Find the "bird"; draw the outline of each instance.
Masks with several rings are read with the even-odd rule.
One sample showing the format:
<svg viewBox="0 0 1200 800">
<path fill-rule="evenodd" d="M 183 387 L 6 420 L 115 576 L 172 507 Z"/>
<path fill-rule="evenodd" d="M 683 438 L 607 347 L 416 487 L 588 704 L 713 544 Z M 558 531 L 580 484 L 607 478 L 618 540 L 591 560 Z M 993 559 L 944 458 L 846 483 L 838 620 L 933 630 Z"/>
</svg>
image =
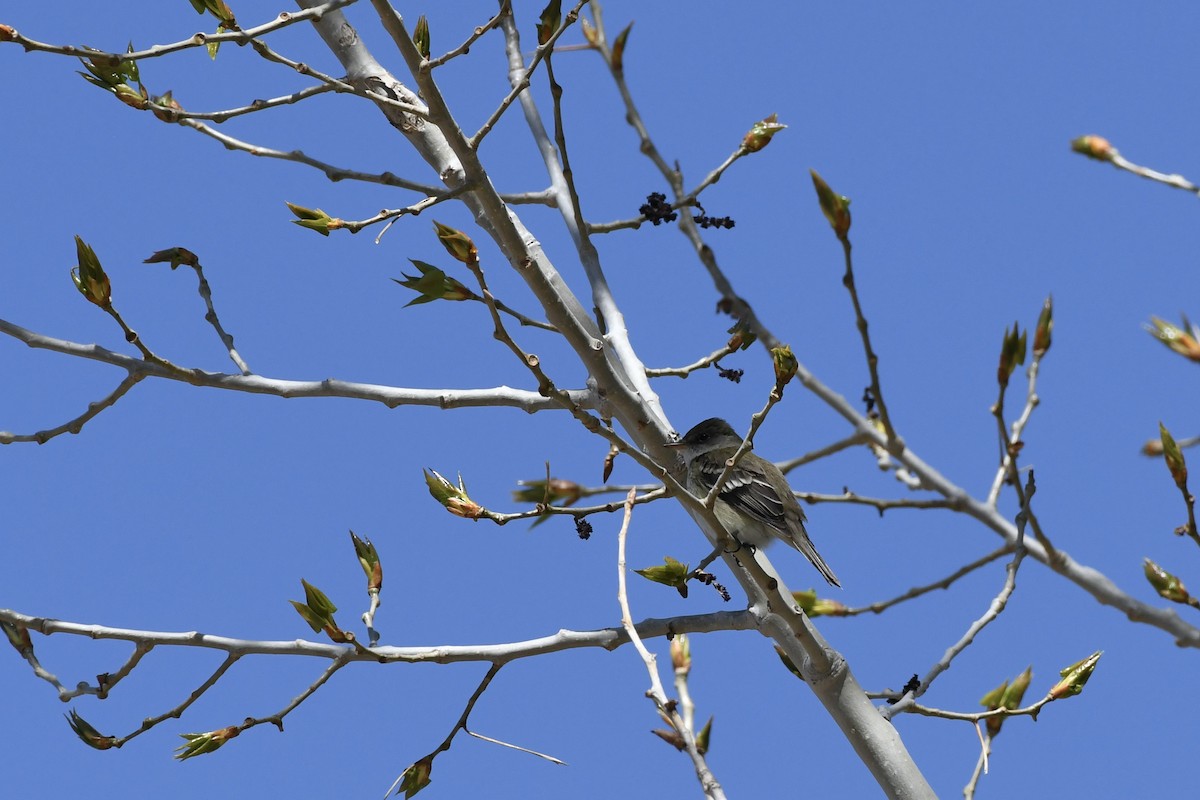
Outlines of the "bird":
<svg viewBox="0 0 1200 800">
<path fill-rule="evenodd" d="M 781 471 L 771 462 L 747 451 L 732 470 L 720 489 L 713 511 L 723 526 L 743 543 L 762 547 L 776 537 L 804 554 L 830 585 L 840 587 L 840 582 L 813 545 L 804 526 L 805 515 Z M 684 459 L 687 471 L 686 487 L 689 491 L 701 497 L 707 496 L 744 440 L 724 419 L 713 417 L 696 424 L 679 441 L 667 443 L 668 447 L 676 448 Z"/>
</svg>

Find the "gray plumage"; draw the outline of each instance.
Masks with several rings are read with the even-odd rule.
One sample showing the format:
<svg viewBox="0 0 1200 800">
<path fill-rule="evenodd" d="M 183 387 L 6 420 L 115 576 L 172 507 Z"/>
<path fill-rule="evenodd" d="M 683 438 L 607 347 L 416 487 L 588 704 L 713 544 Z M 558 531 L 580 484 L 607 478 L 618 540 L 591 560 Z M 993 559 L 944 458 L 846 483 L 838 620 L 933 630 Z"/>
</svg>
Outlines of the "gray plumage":
<svg viewBox="0 0 1200 800">
<path fill-rule="evenodd" d="M 836 576 L 813 546 L 804 525 L 805 515 L 780 470 L 772 463 L 750 452 L 741 458 L 723 485 L 713 511 L 723 525 L 744 543 L 763 546 L 773 537 L 781 539 L 805 555 L 831 585 L 840 586 Z M 725 463 L 742 443 L 742 438 L 724 419 L 712 418 L 695 425 L 680 441 L 670 444 L 680 450 L 687 465 L 687 482 L 689 491 L 702 497 L 708 494 L 725 468 Z"/>
</svg>

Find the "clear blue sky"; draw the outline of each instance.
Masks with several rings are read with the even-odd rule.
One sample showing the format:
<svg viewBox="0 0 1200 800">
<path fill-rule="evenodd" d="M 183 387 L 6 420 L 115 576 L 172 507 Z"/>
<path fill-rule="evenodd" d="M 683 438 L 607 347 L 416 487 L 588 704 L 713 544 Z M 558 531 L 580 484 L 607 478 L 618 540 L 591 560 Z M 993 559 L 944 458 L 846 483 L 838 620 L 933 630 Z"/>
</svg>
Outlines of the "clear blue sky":
<svg viewBox="0 0 1200 800">
<path fill-rule="evenodd" d="M 1194 370 L 1139 329 L 1150 316 L 1196 315 L 1197 199 L 1069 153 L 1070 138 L 1098 132 L 1137 162 L 1199 178 L 1200 113 L 1192 99 L 1200 57 L 1179 35 L 1200 25 L 1195 4 L 943 4 L 932 6 L 608 2 L 604 10 L 611 32 L 636 19 L 625 56 L 627 76 L 658 147 L 695 182 L 730 153 L 753 122 L 775 111 L 789 128 L 704 195 L 705 209 L 738 225 L 705 235 L 737 288 L 818 377 L 852 399 L 868 382 L 835 242 L 817 208 L 806 170 L 815 168 L 853 201 L 856 268 L 893 417 L 910 446 L 969 492 L 985 494 L 996 466 L 995 362 L 1005 325 L 1032 326 L 1043 298 L 1053 292 L 1057 322 L 1022 460 L 1038 469 L 1038 515 L 1055 543 L 1140 598 L 1161 605 L 1140 574 L 1148 555 L 1200 588 L 1200 552 L 1171 534 L 1185 510 L 1162 464 L 1137 454 L 1160 418 L 1181 437 L 1195 433 Z M 564 414 L 400 408 L 347 400 L 284 400 L 148 380 L 76 435 L 0 451 L 0 607 L 113 626 L 273 639 L 313 638 L 290 604 L 305 577 L 334 598 L 348 627 L 367 600 L 345 530 L 372 537 L 384 558 L 383 642 L 418 645 L 500 642 L 617 624 L 615 517 L 592 517 L 596 535 L 581 543 L 568 521 L 500 527 L 450 518 L 425 492 L 420 468 L 463 474 L 475 499 L 506 511 L 515 482 L 545 472 L 596 484 L 606 449 Z M 112 277 L 116 305 L 154 350 L 179 364 L 231 372 L 187 272 L 140 262 L 153 251 L 180 244 L 200 254 L 222 318 L 254 372 L 277 378 L 351 380 L 416 387 L 533 386 L 474 304 L 403 306 L 413 295 L 393 283 L 413 257 L 453 268 L 431 232 L 431 216 L 475 235 L 497 295 L 530 314 L 535 303 L 459 207 L 400 222 L 375 246 L 373 232 L 324 238 L 290 224 L 284 200 L 354 219 L 419 199 L 406 191 L 329 180 L 302 165 L 256 159 L 124 107 L 75 75 L 76 61 L 3 45 L 0 317 L 49 335 L 133 353 L 111 321 L 71 287 L 75 233 L 92 244 Z M 112 752 L 92 752 L 72 735 L 52 689 L 3 647 L 5 789 L 13 797 L 213 796 L 374 797 L 447 734 L 485 666 L 351 666 L 288 718 L 285 736 L 263 725 L 212 756 L 174 763 L 177 733 L 218 728 L 279 710 L 324 669 L 318 660 L 246 658 L 185 715 Z M 1106 653 L 1085 694 L 1004 726 L 980 797 L 1186 795 L 1193 791 L 1195 653 L 1105 607 L 1029 560 L 1009 609 L 923 698 L 930 706 L 973 711 L 981 694 L 1033 664 L 1032 700 L 1055 682 L 1057 670 L 1101 648 Z M 507 666 L 474 711 L 474 730 L 563 758 L 566 768 L 467 738 L 437 760 L 427 797 L 698 797 L 689 763 L 647 732 L 658 726 L 634 652 L 563 653 Z M 876 787 L 812 695 L 781 668 L 763 636 L 729 633 L 695 638 L 692 689 L 702 717 L 715 714 L 711 765 L 731 796 L 874 797 Z M 824 505 L 809 508 L 813 538 L 846 587 L 836 598 L 863 605 L 937 579 L 999 545 L 996 535 L 952 512 L 888 512 Z M 640 353 L 650 365 L 683 365 L 721 345 L 728 322 L 686 241 L 671 227 L 600 236 L 597 246 Z M 817 622 L 867 689 L 898 688 L 913 673 L 924 674 L 1000 590 L 1004 569 L 997 563 L 951 588 L 880 616 Z M 642 156 L 598 56 L 580 51 L 558 56 L 574 165 L 589 220 L 631 218 L 647 193 L 667 189 Z M 435 181 L 375 110 L 352 98 L 329 96 L 225 124 L 227 134 L 362 170 Z M 11 3 L 0 18 L 34 39 L 115 49 L 179 40 L 209 26 L 184 1 L 122 3 L 119 12 L 86 3 Z M 0 429 L 26 433 L 60 424 L 112 389 L 121 371 L 0 341 Z M 213 64 L 201 50 L 141 63 L 143 81 L 195 111 L 227 108 L 305 87 L 303 78 L 228 45 Z M 104 733 L 122 734 L 179 702 L 220 663 L 212 652 L 155 650 L 109 700 L 70 704 Z M 680 430 L 709 415 L 746 423 L 772 382 L 767 356 L 755 348 L 726 362 L 747 372 L 738 387 L 707 373 L 658 383 L 671 422 Z M 897 728 L 938 794 L 958 796 L 979 750 L 968 725 L 902 716 Z M 463 128 L 475 129 L 507 91 L 501 39 L 492 33 L 439 73 Z M 846 425 L 797 385 L 758 436 L 758 453 L 783 460 L 844 437 Z M 704 555 L 704 541 L 674 505 L 635 514 L 630 559 L 635 566 Z M 793 472 L 796 489 L 897 497 L 906 491 L 859 450 Z M 502 192 L 540 190 L 547 183 L 519 114 L 509 114 L 482 152 Z M 35 640 L 44 664 L 70 686 L 121 665 L 127 647 L 58 636 Z M 406 17 L 429 14 L 435 53 L 448 49 L 495 10 L 493 3 L 399 4 Z M 729 603 L 635 581 L 632 601 L 637 618 L 744 608 L 743 595 Z M 555 211 L 525 206 L 518 210 L 576 291 L 587 288 Z M 334 74 L 339 68 L 308 27 L 295 26 L 271 40 L 280 52 Z M 561 386 L 580 386 L 582 371 L 547 333 L 519 331 Z M 399 73 L 400 63 L 365 2 L 347 12 L 377 56 Z M 772 553 L 793 589 L 819 579 L 798 553 Z M 285 5 L 233 3 L 243 26 L 270 19 Z M 526 44 L 541 4 L 516 3 Z M 623 459 L 613 480 L 643 482 L 647 474 Z"/>
</svg>

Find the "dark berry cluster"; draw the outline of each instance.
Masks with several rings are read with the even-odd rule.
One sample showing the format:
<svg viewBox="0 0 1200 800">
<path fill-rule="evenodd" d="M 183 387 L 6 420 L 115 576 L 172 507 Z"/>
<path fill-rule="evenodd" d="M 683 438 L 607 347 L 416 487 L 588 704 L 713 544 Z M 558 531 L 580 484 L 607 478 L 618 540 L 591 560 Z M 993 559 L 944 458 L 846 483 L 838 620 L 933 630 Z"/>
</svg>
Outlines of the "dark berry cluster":
<svg viewBox="0 0 1200 800">
<path fill-rule="evenodd" d="M 665 194 L 655 192 L 647 195 L 647 202 L 639 207 L 639 213 L 648 221 L 657 226 L 664 222 L 674 222 L 679 216 L 666 201 Z"/>
<path fill-rule="evenodd" d="M 707 215 L 701 205 L 697 201 L 696 206 L 701 213 L 693 216 L 694 222 L 702 228 L 723 228 L 732 229 L 736 222 L 730 217 L 712 217 Z"/>
<path fill-rule="evenodd" d="M 575 520 L 576 531 L 579 538 L 585 540 L 589 539 L 593 531 L 593 527 L 587 520 L 582 517 L 576 517 Z"/>
<path fill-rule="evenodd" d="M 734 383 L 739 383 L 744 374 L 744 369 L 732 369 L 722 368 L 718 366 L 719 370 L 718 375 L 720 378 L 728 380 Z"/>
<path fill-rule="evenodd" d="M 900 697 L 907 693 L 914 691 L 920 687 L 920 681 L 918 676 L 915 673 L 906 683 L 900 693 Z M 899 696 L 888 699 L 887 704 L 894 705 L 899 701 Z"/>
<path fill-rule="evenodd" d="M 696 580 L 705 585 L 712 586 L 717 592 L 724 602 L 728 602 L 731 598 L 730 594 L 725 586 L 715 580 L 715 576 L 710 573 L 697 570 L 692 574 Z"/>
</svg>

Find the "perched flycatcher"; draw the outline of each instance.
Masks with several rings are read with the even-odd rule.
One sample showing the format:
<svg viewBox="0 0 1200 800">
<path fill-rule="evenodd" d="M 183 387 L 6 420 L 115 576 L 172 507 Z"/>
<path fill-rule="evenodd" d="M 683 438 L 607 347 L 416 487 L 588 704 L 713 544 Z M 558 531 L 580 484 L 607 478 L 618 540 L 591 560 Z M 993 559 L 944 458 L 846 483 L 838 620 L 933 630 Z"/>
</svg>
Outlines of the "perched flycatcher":
<svg viewBox="0 0 1200 800">
<path fill-rule="evenodd" d="M 764 547 L 775 536 L 803 553 L 831 585 L 840 586 L 837 578 L 813 546 L 804 527 L 805 515 L 781 471 L 772 463 L 748 451 L 737 463 L 722 486 L 713 509 L 716 516 L 725 528 L 743 543 Z M 708 494 L 744 440 L 725 420 L 710 418 L 696 425 L 679 441 L 667 445 L 679 449 L 686 463 L 688 491 L 702 498 Z"/>
</svg>

